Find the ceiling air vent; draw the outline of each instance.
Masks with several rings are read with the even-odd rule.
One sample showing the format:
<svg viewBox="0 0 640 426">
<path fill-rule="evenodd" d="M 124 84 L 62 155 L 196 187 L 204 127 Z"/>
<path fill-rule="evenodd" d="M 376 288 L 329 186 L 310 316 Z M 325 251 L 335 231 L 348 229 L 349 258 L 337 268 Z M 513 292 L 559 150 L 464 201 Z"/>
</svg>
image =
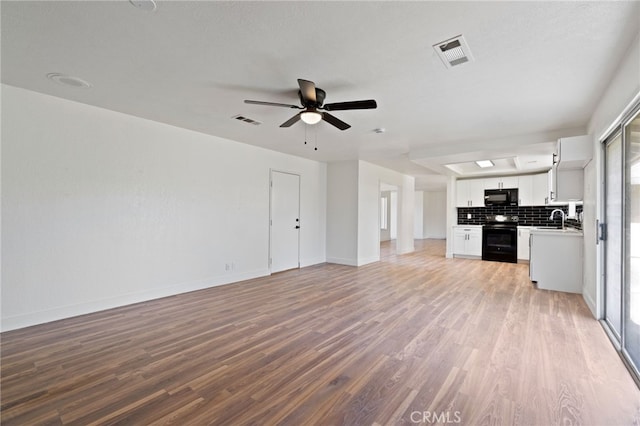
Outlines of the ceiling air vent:
<svg viewBox="0 0 640 426">
<path fill-rule="evenodd" d="M 434 49 L 447 68 L 450 68 L 473 60 L 469 47 L 462 35 L 453 38 L 433 45 Z"/>
<path fill-rule="evenodd" d="M 262 123 L 252 119 L 245 117 L 241 115 L 237 115 L 232 117 L 233 118 L 237 120 L 245 122 L 250 124 L 257 125 L 255 126 L 263 124 Z"/>
</svg>

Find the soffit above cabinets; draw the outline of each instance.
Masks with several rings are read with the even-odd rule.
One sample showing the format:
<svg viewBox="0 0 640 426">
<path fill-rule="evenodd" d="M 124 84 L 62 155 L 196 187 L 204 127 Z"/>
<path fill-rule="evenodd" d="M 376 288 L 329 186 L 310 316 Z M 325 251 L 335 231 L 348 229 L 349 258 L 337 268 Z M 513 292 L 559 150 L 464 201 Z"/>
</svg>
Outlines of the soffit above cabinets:
<svg viewBox="0 0 640 426">
<path fill-rule="evenodd" d="M 481 150 L 462 153 L 453 152 L 447 153 L 434 153 L 433 157 L 421 154 L 420 158 L 411 158 L 411 161 L 437 172 L 456 177 L 475 177 L 532 173 L 549 171 L 553 164 L 553 154 L 556 148 L 556 142 L 541 143 L 524 145 L 510 149 L 500 148 L 493 150 Z M 493 167 L 482 168 L 475 162 L 478 160 L 490 160 L 494 163 Z"/>
</svg>

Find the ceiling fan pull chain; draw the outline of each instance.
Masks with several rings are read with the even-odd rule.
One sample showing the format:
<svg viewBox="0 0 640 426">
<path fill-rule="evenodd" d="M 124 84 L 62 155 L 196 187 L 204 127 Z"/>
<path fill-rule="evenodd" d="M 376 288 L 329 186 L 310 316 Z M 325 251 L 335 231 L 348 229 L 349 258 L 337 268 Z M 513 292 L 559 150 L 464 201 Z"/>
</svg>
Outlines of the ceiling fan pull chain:
<svg viewBox="0 0 640 426">
<path fill-rule="evenodd" d="M 315 146 L 314 150 L 316 151 L 318 150 L 317 145 L 317 125 L 314 129 L 316 130 L 314 131 L 315 137 Z"/>
<path fill-rule="evenodd" d="M 305 128 L 305 132 L 304 143 L 306 146 L 307 142 L 307 128 L 308 126 L 305 122 L 304 130 Z"/>
</svg>

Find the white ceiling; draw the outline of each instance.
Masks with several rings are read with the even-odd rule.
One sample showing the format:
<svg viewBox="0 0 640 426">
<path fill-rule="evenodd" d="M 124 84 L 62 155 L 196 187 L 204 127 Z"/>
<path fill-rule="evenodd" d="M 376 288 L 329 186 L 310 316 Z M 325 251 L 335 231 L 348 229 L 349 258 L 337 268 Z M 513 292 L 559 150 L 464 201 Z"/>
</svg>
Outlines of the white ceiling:
<svg viewBox="0 0 640 426">
<path fill-rule="evenodd" d="M 324 162 L 358 158 L 416 176 L 418 189 L 434 189 L 447 180 L 435 174 L 456 174 L 442 165 L 482 159 L 520 158 L 518 163 L 533 165 L 526 159 L 550 153 L 554 139 L 582 133 L 614 70 L 640 28 L 640 2 L 312 2 L 249 2 L 159 1 L 155 12 L 141 11 L 126 1 L 89 2 L 1 2 L 2 81 L 8 84 Z M 305 146 L 305 126 L 300 122 L 289 128 L 279 128 L 296 110 L 244 104 L 244 98 L 297 104 L 297 78 L 310 79 L 327 92 L 326 103 L 375 98 L 379 104 L 377 110 L 339 111 L 332 113 L 353 126 L 344 133 L 324 122 L 309 128 Z M 432 45 L 460 34 L 464 35 L 475 60 L 448 70 L 432 50 Z M 45 77 L 54 72 L 80 77 L 93 85 L 90 89 L 63 87 Z M 231 118 L 238 114 L 263 122 L 257 127 Z M 461 175 L 472 175 L 473 170 L 461 166 Z M 372 130 L 382 127 L 387 131 L 379 134 Z"/>
</svg>

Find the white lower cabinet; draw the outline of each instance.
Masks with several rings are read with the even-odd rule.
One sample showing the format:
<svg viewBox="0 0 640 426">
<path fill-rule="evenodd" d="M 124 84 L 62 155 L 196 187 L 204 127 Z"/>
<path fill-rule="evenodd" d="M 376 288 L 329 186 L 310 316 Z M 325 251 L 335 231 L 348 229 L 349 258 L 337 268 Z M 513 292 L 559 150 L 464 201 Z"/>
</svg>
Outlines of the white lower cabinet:
<svg viewBox="0 0 640 426">
<path fill-rule="evenodd" d="M 463 257 L 482 257 L 482 226 L 453 226 L 453 255 Z"/>
<path fill-rule="evenodd" d="M 553 290 L 574 293 L 582 293 L 583 269 L 583 257 L 582 253 L 583 241 L 583 232 L 552 230 L 542 230 L 532 229 L 531 233 L 530 258 L 530 279 L 536 283 L 539 289 Z"/>
<path fill-rule="evenodd" d="M 517 250 L 517 260 L 524 260 L 529 261 L 529 257 L 530 251 L 529 246 L 530 232 L 530 228 L 518 227 Z"/>
</svg>

